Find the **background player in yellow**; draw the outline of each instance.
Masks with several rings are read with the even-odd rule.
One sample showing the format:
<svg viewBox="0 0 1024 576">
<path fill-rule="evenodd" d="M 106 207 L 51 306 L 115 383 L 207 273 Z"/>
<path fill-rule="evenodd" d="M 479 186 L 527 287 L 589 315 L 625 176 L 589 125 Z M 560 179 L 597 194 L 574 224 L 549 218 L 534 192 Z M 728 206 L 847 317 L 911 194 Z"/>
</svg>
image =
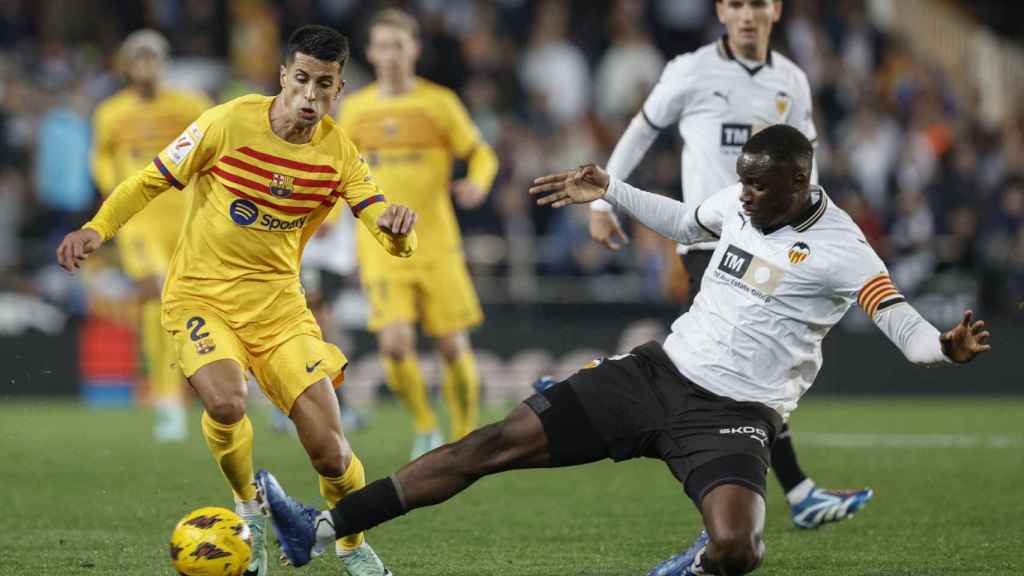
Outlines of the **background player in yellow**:
<svg viewBox="0 0 1024 576">
<path fill-rule="evenodd" d="M 332 384 L 341 385 L 347 360 L 338 348 L 325 342 L 302 293 L 299 278 L 300 257 L 305 244 L 341 197 L 388 253 L 406 258 L 416 249 L 415 214 L 406 207 L 388 204 L 354 145 L 327 114 L 343 87 L 341 73 L 348 56 L 348 39 L 330 28 L 307 25 L 290 37 L 286 63 L 280 71 L 281 92 L 276 96 L 247 95 L 206 111 L 146 167 L 119 185 L 90 222 L 64 239 L 57 251 L 60 264 L 70 271 L 161 193 L 189 196 L 187 215 L 163 291 L 163 325 L 174 337 L 180 366 L 204 405 L 202 430 L 210 450 L 233 491 L 238 512 L 248 521 L 254 535 L 252 574 L 266 574 L 265 521 L 258 504 L 252 460 L 253 429 L 246 413 L 246 370 L 251 370 L 266 395 L 295 422 L 298 436 L 319 476 L 321 494 L 331 503 L 366 484 L 363 469 L 342 431 Z M 383 576 L 389 573 L 361 535 L 337 541 L 337 552 L 351 576 Z"/>
<path fill-rule="evenodd" d="M 425 382 L 417 363 L 415 323 L 421 321 L 425 332 L 435 339 L 444 364 L 443 390 L 450 417 L 452 439 L 459 439 L 477 426 L 479 378 L 466 330 L 482 322 L 483 314 L 466 267 L 451 195 L 466 209 L 482 204 L 497 172 L 497 159 L 491 147 L 484 141 L 455 93 L 416 76 L 414 67 L 420 52 L 418 23 L 405 12 L 391 9 L 379 13 L 371 23 L 368 57 L 375 70 L 376 82 L 344 99 L 339 121 L 366 157 L 382 187 L 417 213 L 420 245 L 416 255 L 400 263 L 388 258 L 364 231 L 358 235 L 358 252 L 361 277 L 371 308 L 369 328 L 376 331 L 389 385 L 413 414 L 416 434 L 412 455 L 416 457 L 441 443 L 437 420 L 427 400 Z M 455 157 L 468 160 L 468 177 L 453 183 L 451 175 Z"/>
<path fill-rule="evenodd" d="M 118 66 L 129 84 L 101 103 L 94 114 L 93 176 L 102 194 L 107 197 L 119 183 L 146 166 L 161 149 L 213 103 L 205 95 L 166 88 L 161 83 L 169 49 L 166 39 L 155 30 L 135 31 L 125 39 L 118 54 Z M 185 215 L 186 199 L 183 194 L 166 194 L 158 197 L 132 219 L 118 234 L 117 242 L 124 271 L 134 280 L 141 307 L 140 337 L 155 415 L 154 438 L 162 442 L 182 441 L 187 435 L 182 375 L 176 365 L 173 339 L 161 326 L 160 293 Z"/>
</svg>

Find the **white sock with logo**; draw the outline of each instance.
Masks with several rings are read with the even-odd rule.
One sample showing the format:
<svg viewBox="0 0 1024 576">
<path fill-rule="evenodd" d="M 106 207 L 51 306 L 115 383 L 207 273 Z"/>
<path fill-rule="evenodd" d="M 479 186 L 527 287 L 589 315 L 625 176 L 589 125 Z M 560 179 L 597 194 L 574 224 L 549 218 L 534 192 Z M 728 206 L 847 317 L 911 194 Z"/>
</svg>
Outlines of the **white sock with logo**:
<svg viewBox="0 0 1024 576">
<path fill-rule="evenodd" d="M 801 502 L 809 496 L 811 492 L 816 486 L 815 482 L 810 478 L 806 478 L 786 494 L 787 501 L 791 507 Z"/>
</svg>

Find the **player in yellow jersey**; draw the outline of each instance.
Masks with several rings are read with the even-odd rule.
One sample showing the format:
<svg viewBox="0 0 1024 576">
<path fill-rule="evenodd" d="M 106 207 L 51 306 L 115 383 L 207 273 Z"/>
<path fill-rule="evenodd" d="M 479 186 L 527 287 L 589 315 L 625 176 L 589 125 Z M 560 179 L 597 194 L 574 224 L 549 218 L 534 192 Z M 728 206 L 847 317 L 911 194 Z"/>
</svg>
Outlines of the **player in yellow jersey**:
<svg viewBox="0 0 1024 576">
<path fill-rule="evenodd" d="M 458 97 L 449 90 L 415 76 L 415 64 L 420 51 L 417 23 L 409 14 L 391 8 L 378 14 L 371 23 L 368 57 L 375 69 L 376 82 L 346 98 L 341 107 L 340 123 L 367 158 L 381 186 L 417 213 L 420 248 L 415 256 L 397 266 L 364 232 L 358 235 L 358 250 L 361 278 L 372 309 L 368 327 L 376 333 L 389 384 L 413 415 L 416 438 L 413 447 L 413 459 L 441 443 L 437 420 L 427 400 L 425 382 L 416 361 L 415 322 L 421 322 L 426 334 L 434 338 L 444 364 L 443 392 L 450 417 L 452 439 L 459 439 L 475 428 L 477 422 L 479 378 L 466 330 L 482 322 L 483 316 L 476 293 L 466 267 L 451 195 L 466 209 L 482 204 L 497 172 L 497 159 L 491 147 L 483 140 Z M 450 182 L 454 158 L 468 160 L 468 177 L 456 182 Z"/>
<path fill-rule="evenodd" d="M 266 518 L 260 513 L 252 461 L 253 428 L 246 414 L 246 369 L 252 372 L 265 394 L 294 421 L 298 436 L 319 476 L 321 493 L 328 502 L 336 502 L 365 484 L 363 467 L 343 435 L 332 384 L 341 385 L 347 360 L 338 348 L 325 342 L 303 295 L 299 279 L 301 251 L 340 197 L 390 255 L 408 257 L 416 249 L 415 214 L 406 207 L 388 203 L 355 146 L 327 114 L 344 85 L 341 74 L 348 55 L 348 39 L 328 27 L 309 26 L 298 29 L 289 40 L 286 64 L 281 67 L 281 92 L 275 97 L 248 95 L 206 111 L 145 168 L 119 185 L 84 229 L 68 234 L 57 250 L 58 262 L 70 271 L 161 193 L 188 196 L 188 210 L 163 291 L 163 324 L 175 340 L 178 362 L 203 404 L 202 432 L 234 495 L 237 509 L 254 531 L 253 560 L 248 573 L 263 575 L 268 570 L 265 540 Z M 337 541 L 337 552 L 351 576 L 382 576 L 390 574 L 360 534 Z"/>
<path fill-rule="evenodd" d="M 102 194 L 107 197 L 119 183 L 146 166 L 161 149 L 213 103 L 202 94 L 170 89 L 162 86 L 163 71 L 169 50 L 167 40 L 155 30 L 138 30 L 126 38 L 118 54 L 119 65 L 128 82 L 127 86 L 97 106 L 93 121 L 94 141 L 92 156 L 93 176 Z M 134 279 L 142 313 L 139 333 L 156 416 L 154 438 L 161 442 L 183 441 L 187 434 L 182 375 L 176 365 L 173 341 L 161 325 L 160 293 L 185 215 L 185 195 L 166 194 L 158 197 L 128 223 L 118 234 L 117 241 L 124 272 Z"/>
</svg>

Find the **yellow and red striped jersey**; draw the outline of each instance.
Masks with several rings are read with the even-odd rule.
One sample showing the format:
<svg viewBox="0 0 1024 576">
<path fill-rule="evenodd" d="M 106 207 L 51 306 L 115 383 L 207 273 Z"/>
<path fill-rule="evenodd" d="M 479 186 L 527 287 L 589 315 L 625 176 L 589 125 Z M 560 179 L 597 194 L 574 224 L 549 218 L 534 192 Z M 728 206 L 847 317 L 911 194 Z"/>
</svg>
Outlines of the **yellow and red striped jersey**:
<svg viewBox="0 0 1024 576">
<path fill-rule="evenodd" d="M 206 111 L 154 159 L 150 166 L 125 182 L 109 197 L 93 220 L 86 224 L 108 238 L 151 199 L 172 187 L 166 194 L 191 194 L 192 198 L 163 293 L 165 322 L 176 311 L 199 305 L 219 311 L 227 322 L 237 326 L 287 316 L 306 306 L 298 280 L 302 248 L 341 197 L 374 237 L 393 255 L 408 256 L 415 250 L 416 234 L 396 239 L 380 230 L 375 222 L 388 204 L 354 145 L 329 117 L 321 120 L 308 144 L 294 144 L 281 139 L 272 131 L 268 115 L 274 98 L 250 94 Z"/>
<path fill-rule="evenodd" d="M 378 84 L 374 83 L 346 97 L 341 107 L 339 122 L 365 156 L 377 180 L 393 201 L 408 206 L 416 212 L 420 244 L 416 255 L 407 262 L 394 263 L 364 232 L 359 234 L 358 256 L 364 277 L 385 274 L 401 274 L 420 261 L 450 254 L 461 254 L 461 238 L 452 202 L 450 190 L 453 162 L 455 158 L 468 159 L 468 179 L 484 190 L 489 190 L 497 172 L 497 159 L 491 147 L 484 141 L 465 108 L 453 91 L 417 77 L 414 88 L 407 93 L 392 97 L 381 96 Z"/>
<path fill-rule="evenodd" d="M 143 99 L 135 89 L 125 88 L 102 102 L 93 115 L 93 132 L 92 171 L 97 185 L 104 196 L 109 195 L 122 181 L 145 167 L 159 151 L 213 103 L 206 96 L 199 93 L 168 89 L 160 89 L 152 99 Z M 186 208 L 184 195 L 167 194 L 157 198 L 126 225 L 146 237 L 169 237 L 168 244 L 173 245 L 184 217 Z"/>
</svg>

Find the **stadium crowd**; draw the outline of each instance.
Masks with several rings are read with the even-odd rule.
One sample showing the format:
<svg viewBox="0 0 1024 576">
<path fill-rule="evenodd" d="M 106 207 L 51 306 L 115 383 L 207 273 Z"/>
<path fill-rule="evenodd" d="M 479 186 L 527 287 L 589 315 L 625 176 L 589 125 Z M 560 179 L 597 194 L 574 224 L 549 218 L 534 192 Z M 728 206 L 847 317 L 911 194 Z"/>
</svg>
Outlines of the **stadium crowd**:
<svg viewBox="0 0 1024 576">
<path fill-rule="evenodd" d="M 114 57 L 119 42 L 132 30 L 148 26 L 165 32 L 172 46 L 171 83 L 203 89 L 219 102 L 249 91 L 275 91 L 279 45 L 292 29 L 311 21 L 335 26 L 352 37 L 355 59 L 345 70 L 350 91 L 370 81 L 363 51 L 365 21 L 381 5 L 403 5 L 421 16 L 425 38 L 421 75 L 457 90 L 500 157 L 501 171 L 484 208 L 460 214 L 468 257 L 484 298 L 535 298 L 538 291 L 563 285 L 577 297 L 653 299 L 671 297 L 670 285 L 682 286 L 673 252 L 651 233 L 632 227 L 627 249 L 611 253 L 588 238 L 588 209 L 546 210 L 534 207 L 525 192 L 532 178 L 556 168 L 605 159 L 672 55 L 694 49 L 721 34 L 712 1 L 643 0 L 573 1 L 493 0 L 419 0 L 386 3 L 351 0 L 292 0 L 213 3 L 202 0 L 151 0 L 131 6 L 111 0 L 38 2 L 0 0 L 0 288 L 31 291 L 59 299 L 75 292 L 55 284 L 53 249 L 64 233 L 82 224 L 100 200 L 90 174 L 91 114 L 96 104 L 120 86 Z M 773 48 L 793 58 L 808 74 L 815 100 L 820 180 L 830 195 L 856 219 L 906 295 L 965 293 L 989 314 L 1007 313 L 1024 300 L 1024 108 L 998 127 L 984 124 L 970 80 L 952 77 L 900 37 L 886 33 L 872 22 L 863 1 L 786 0 L 783 19 L 773 34 Z M 668 129 L 631 180 L 642 187 L 679 197 L 679 138 Z"/>
</svg>

